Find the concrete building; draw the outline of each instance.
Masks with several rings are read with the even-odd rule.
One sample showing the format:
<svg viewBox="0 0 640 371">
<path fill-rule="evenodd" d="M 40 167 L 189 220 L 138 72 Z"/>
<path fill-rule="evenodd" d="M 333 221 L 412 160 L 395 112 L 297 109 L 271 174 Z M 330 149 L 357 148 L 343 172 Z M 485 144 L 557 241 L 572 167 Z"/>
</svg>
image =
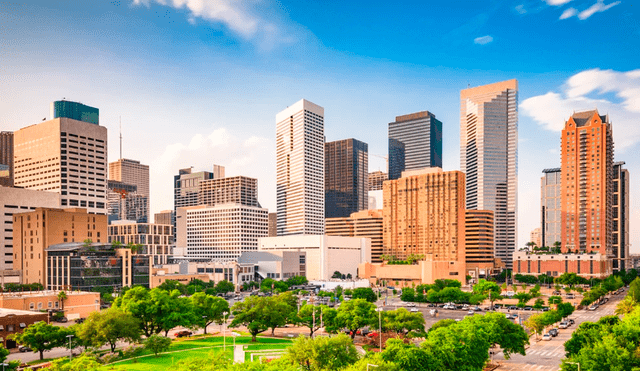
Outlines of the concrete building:
<svg viewBox="0 0 640 371">
<path fill-rule="evenodd" d="M 18 347 L 15 341 L 9 338 L 10 335 L 21 333 L 29 326 L 35 323 L 43 321 L 49 323 L 48 313 L 36 312 L 11 309 L 2 309 L 0 311 L 0 332 L 1 330 L 0 340 L 6 349 L 12 349 Z"/>
<path fill-rule="evenodd" d="M 154 214 L 154 223 L 157 224 L 173 225 L 175 220 L 175 215 L 173 210 L 165 210 Z"/>
<path fill-rule="evenodd" d="M 66 118 L 57 118 L 23 128 L 14 133 L 14 186 L 30 189 L 60 193 L 62 207 L 85 207 L 89 213 L 106 214 L 107 190 L 107 129 L 97 124 Z"/>
<path fill-rule="evenodd" d="M 474 280 L 481 278 L 485 278 L 491 275 L 496 265 L 494 253 L 494 223 L 493 212 L 489 210 L 466 210 L 465 215 L 465 235 L 466 265 L 467 275 L 471 276 Z"/>
<path fill-rule="evenodd" d="M 539 227 L 534 229 L 530 232 L 530 242 L 533 242 L 537 247 L 541 247 L 542 245 L 542 235 L 541 228 Z"/>
<path fill-rule="evenodd" d="M 14 253 L 13 216 L 17 214 L 35 210 L 38 207 L 56 208 L 60 207 L 60 194 L 56 193 L 7 187 L 0 187 L 0 228 L 2 231 L 0 234 L 0 271 L 12 270 L 14 266 Z"/>
<path fill-rule="evenodd" d="M 142 246 L 135 254 L 148 256 L 152 265 L 167 264 L 172 253 L 171 251 L 174 243 L 173 231 L 173 227 L 170 225 L 147 223 L 137 223 L 133 221 L 122 220 L 113 222 L 108 228 L 108 242 L 111 243 L 117 241 L 124 245 L 133 244 Z"/>
<path fill-rule="evenodd" d="M 543 175 L 541 179 L 541 241 L 542 245 L 537 246 L 555 247 L 556 242 L 561 243 L 562 239 L 561 234 L 562 208 L 561 191 L 561 168 L 543 169 Z"/>
<path fill-rule="evenodd" d="M 417 261 L 410 265 L 404 264 L 390 264 L 386 262 L 380 263 L 363 263 L 358 266 L 359 278 L 368 279 L 371 285 L 382 285 L 383 283 L 389 286 L 399 287 L 399 288 L 422 284 L 432 284 L 439 279 L 456 279 L 464 281 L 465 277 L 452 277 L 448 274 L 451 272 L 448 261 L 432 261 L 433 255 L 427 254 L 424 259 Z"/>
<path fill-rule="evenodd" d="M 513 274 L 535 275 L 544 274 L 556 277 L 565 273 L 575 273 L 586 278 L 605 278 L 613 273 L 612 260 L 606 256 L 597 252 L 589 254 L 585 253 L 575 254 L 576 253 L 548 254 L 537 254 L 531 253 L 525 250 L 519 250 L 514 253 L 513 267 Z"/>
<path fill-rule="evenodd" d="M 268 237 L 268 209 L 232 203 L 212 206 L 202 205 L 182 208 L 178 208 L 177 216 L 176 245 L 174 252 L 174 256 L 197 259 L 237 259 L 242 252 L 258 250 L 258 238 Z"/>
<path fill-rule="evenodd" d="M 139 161 L 121 158 L 114 162 L 109 163 L 109 180 L 117 181 L 126 184 L 135 185 L 137 194 L 142 197 L 146 197 L 146 208 L 135 213 L 145 216 L 143 218 L 137 218 L 141 222 L 150 222 L 150 206 L 149 166 L 140 163 Z M 140 208 L 144 207 L 141 203 L 136 207 Z"/>
<path fill-rule="evenodd" d="M 311 234 L 322 235 L 324 231 L 325 208 L 324 179 L 324 108 L 303 99 L 290 106 L 276 115 L 277 205 L 277 214 L 278 236 L 300 235 Z"/>
<path fill-rule="evenodd" d="M 325 218 L 342 217 L 347 217 L 353 213 L 362 210 L 366 210 L 368 205 L 368 144 L 352 138 L 325 143 Z"/>
<path fill-rule="evenodd" d="M 146 224 L 149 218 L 149 197 L 140 194 L 137 190 L 137 185 L 129 184 L 113 180 L 108 180 L 107 205 L 107 212 L 109 223 L 119 220 L 131 220 Z"/>
<path fill-rule="evenodd" d="M 364 210 L 352 214 L 348 217 L 342 218 L 330 218 L 326 219 L 325 224 L 326 234 L 330 236 L 359 237 L 369 238 L 371 241 L 371 263 L 382 263 L 381 257 L 383 253 L 383 215 L 382 210 Z"/>
<path fill-rule="evenodd" d="M 320 235 L 305 235 L 303 236 L 285 236 L 260 238 L 258 241 L 259 251 L 274 253 L 288 251 L 306 252 L 306 277 L 310 280 L 328 280 L 337 271 L 345 275 L 349 274 L 353 277 L 357 277 L 358 265 L 370 261 L 371 251 L 371 239 L 354 237 L 344 237 Z"/>
<path fill-rule="evenodd" d="M 518 84 L 516 79 L 462 90 L 460 96 L 461 100 L 460 127 L 460 155 L 461 170 L 466 176 L 466 208 L 472 210 L 490 210 L 494 212 L 495 233 L 494 234 L 495 256 L 504 262 L 511 269 L 512 255 L 517 243 L 517 166 L 518 120 L 517 104 L 518 98 Z"/>
<path fill-rule="evenodd" d="M 4 292 L 0 297 L 0 308 L 5 309 L 32 311 L 38 312 L 51 310 L 56 311 L 62 311 L 67 319 L 71 320 L 88 317 L 90 313 L 100 310 L 100 293 L 96 292 L 92 292 L 64 291 L 67 297 L 63 302 L 57 297 L 60 291 L 46 290 L 35 292 Z"/>
<path fill-rule="evenodd" d="M 116 291 L 123 287 L 137 285 L 149 287 L 150 271 L 150 262 L 148 256 L 138 255 L 128 248 L 113 248 L 112 244 L 100 243 L 89 243 L 72 242 L 52 245 L 45 249 L 46 279 L 45 289 L 50 290 L 77 290 L 81 291 L 108 290 Z"/>
<path fill-rule="evenodd" d="M 369 192 L 379 190 L 381 191 L 383 188 L 383 182 L 387 180 L 388 180 L 388 174 L 384 172 L 380 171 L 375 171 L 368 174 Z"/>
<path fill-rule="evenodd" d="M 13 215 L 13 264 L 14 270 L 21 270 L 23 274 L 23 283 L 40 283 L 47 288 L 46 249 L 53 245 L 65 243 L 76 242 L 80 244 L 87 239 L 97 243 L 107 243 L 107 215 L 88 214 L 86 209 L 59 209 L 38 207 L 33 211 Z"/>
<path fill-rule="evenodd" d="M 201 181 L 198 196 L 198 205 L 205 205 L 214 206 L 220 204 L 236 203 L 242 205 L 249 206 L 260 207 L 258 200 L 258 183 L 257 179 L 243 176 L 234 176 L 236 177 L 218 178 Z"/>
<path fill-rule="evenodd" d="M 429 168 L 422 170 L 404 172 L 401 178 L 384 182 L 384 197 L 385 203 L 383 211 L 384 235 L 384 254 L 399 260 L 405 260 L 411 255 L 430 255 L 433 262 L 447 262 L 447 273 L 451 279 L 465 280 L 465 217 L 464 174 L 458 171 L 443 172 L 440 168 Z"/>
<path fill-rule="evenodd" d="M 13 186 L 14 170 L 14 137 L 13 132 L 7 131 L 0 131 L 0 165 L 5 165 L 7 168 L 7 175 L 0 175 L 0 186 L 11 187 Z"/>
<path fill-rule="evenodd" d="M 268 216 L 268 237 L 276 237 L 277 235 L 277 213 L 269 213 Z"/>
<path fill-rule="evenodd" d="M 608 116 L 600 116 L 596 110 L 574 113 L 566 122 L 562 134 L 561 150 L 562 158 L 562 183 L 561 187 L 562 211 L 562 251 L 598 252 L 602 255 L 613 257 L 613 209 L 613 145 L 612 130 Z"/>
<path fill-rule="evenodd" d="M 629 173 L 627 169 L 623 168 L 625 162 L 615 162 L 613 168 L 613 200 L 612 205 L 613 231 L 612 244 L 614 260 L 613 261 L 613 271 L 628 270 L 629 250 L 629 221 L 630 217 L 629 210 Z"/>
<path fill-rule="evenodd" d="M 400 171 L 420 169 L 430 167 L 435 167 L 442 168 L 442 122 L 436 119 L 435 115 L 427 111 L 423 111 L 415 113 L 401 116 L 397 116 L 394 122 L 389 123 L 388 130 L 388 137 L 403 144 L 404 148 L 404 166 L 398 162 L 399 157 L 390 155 L 396 150 L 397 143 L 393 143 L 395 148 L 391 148 L 392 143 L 389 144 L 389 179 L 397 179 Z M 394 169 L 392 177 L 391 169 Z"/>
<path fill-rule="evenodd" d="M 178 207 L 182 207 L 195 206 L 199 204 L 200 183 L 205 180 L 214 179 L 214 173 L 205 171 L 197 172 L 194 173 L 191 168 L 180 169 L 178 175 L 174 176 L 174 213 Z M 214 169 L 217 167 L 214 164 Z"/>
</svg>

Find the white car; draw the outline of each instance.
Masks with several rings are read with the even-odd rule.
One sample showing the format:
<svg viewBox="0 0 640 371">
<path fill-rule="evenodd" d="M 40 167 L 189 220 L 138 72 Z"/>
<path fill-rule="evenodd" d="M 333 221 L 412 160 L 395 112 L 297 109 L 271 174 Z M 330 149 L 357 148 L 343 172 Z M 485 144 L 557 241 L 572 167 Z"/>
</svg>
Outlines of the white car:
<svg viewBox="0 0 640 371">
<path fill-rule="evenodd" d="M 598 305 L 593 305 L 589 307 L 590 312 L 591 311 L 595 311 L 598 307 Z"/>
<path fill-rule="evenodd" d="M 565 329 L 569 327 L 567 326 L 569 326 L 567 322 L 562 322 L 559 324 L 559 328 L 561 329 Z"/>
<path fill-rule="evenodd" d="M 420 311 L 416 308 L 415 307 L 411 308 L 410 312 L 416 312 Z"/>
<path fill-rule="evenodd" d="M 549 341 L 553 338 L 552 337 L 549 333 L 547 333 L 543 335 L 542 338 L 543 341 Z"/>
</svg>

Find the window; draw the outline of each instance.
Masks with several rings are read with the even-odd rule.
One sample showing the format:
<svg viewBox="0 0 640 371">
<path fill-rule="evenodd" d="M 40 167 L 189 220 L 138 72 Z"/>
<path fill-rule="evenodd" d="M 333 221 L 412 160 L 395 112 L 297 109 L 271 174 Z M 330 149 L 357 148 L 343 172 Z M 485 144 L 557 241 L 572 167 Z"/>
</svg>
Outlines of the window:
<svg viewBox="0 0 640 371">
<path fill-rule="evenodd" d="M 32 310 L 36 309 L 35 308 L 35 304 L 34 303 L 30 303 L 29 305 L 29 309 Z"/>
</svg>

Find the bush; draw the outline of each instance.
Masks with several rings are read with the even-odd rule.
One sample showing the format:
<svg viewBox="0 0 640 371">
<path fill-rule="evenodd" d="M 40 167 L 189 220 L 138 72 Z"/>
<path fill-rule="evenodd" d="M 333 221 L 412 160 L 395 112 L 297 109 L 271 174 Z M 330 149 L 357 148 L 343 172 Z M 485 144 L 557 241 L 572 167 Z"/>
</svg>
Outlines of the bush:
<svg viewBox="0 0 640 371">
<path fill-rule="evenodd" d="M 155 334 L 152 335 L 144 341 L 144 345 L 145 349 L 149 350 L 154 353 L 157 358 L 158 353 L 164 352 L 164 351 L 168 350 L 172 342 L 170 338 Z"/>
</svg>

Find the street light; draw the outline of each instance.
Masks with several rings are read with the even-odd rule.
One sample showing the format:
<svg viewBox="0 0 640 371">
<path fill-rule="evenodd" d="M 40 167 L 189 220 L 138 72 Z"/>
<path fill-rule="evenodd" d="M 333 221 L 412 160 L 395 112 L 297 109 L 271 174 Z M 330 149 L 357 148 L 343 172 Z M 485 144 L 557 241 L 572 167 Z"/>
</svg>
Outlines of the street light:
<svg viewBox="0 0 640 371">
<path fill-rule="evenodd" d="M 226 311 L 222 313 L 223 315 L 224 320 L 223 331 L 223 353 L 226 353 L 226 329 L 227 315 L 230 313 Z"/>
<path fill-rule="evenodd" d="M 568 364 L 573 364 L 578 366 L 578 371 L 580 371 L 580 363 L 576 362 L 565 362 Z"/>
<path fill-rule="evenodd" d="M 377 308 L 376 310 L 379 314 L 379 347 L 381 353 L 382 351 L 382 335 L 381 318 L 381 314 L 383 310 L 383 308 Z"/>
<path fill-rule="evenodd" d="M 69 340 L 69 346 L 70 354 L 69 358 L 71 361 L 72 357 L 71 340 L 74 335 L 70 334 L 66 336 Z M 3 370 L 4 371 L 4 367 Z"/>
<path fill-rule="evenodd" d="M 10 365 L 7 363 L 2 363 L 3 371 L 5 371 L 5 367 Z"/>
</svg>

